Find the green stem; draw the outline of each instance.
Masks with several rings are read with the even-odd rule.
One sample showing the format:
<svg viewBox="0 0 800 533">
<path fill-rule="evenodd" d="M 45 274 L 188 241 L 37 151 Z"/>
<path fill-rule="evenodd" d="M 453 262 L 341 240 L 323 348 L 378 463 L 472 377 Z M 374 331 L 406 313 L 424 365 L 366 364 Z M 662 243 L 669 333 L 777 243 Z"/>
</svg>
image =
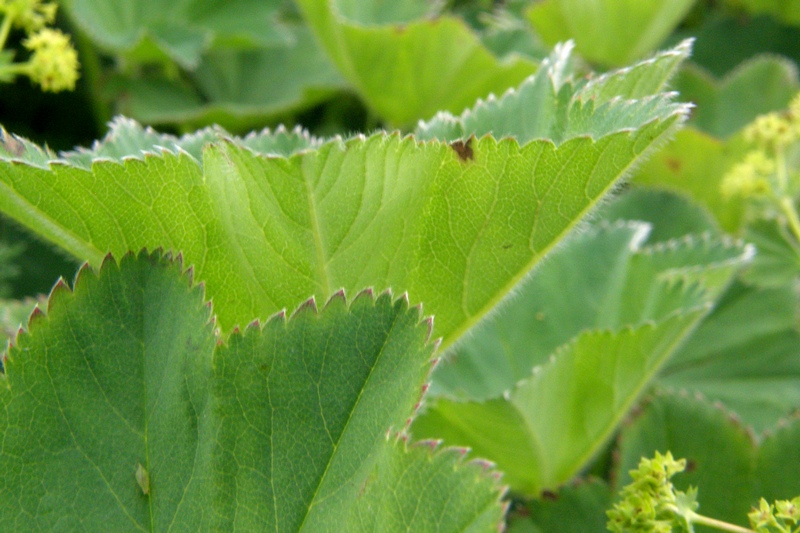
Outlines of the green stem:
<svg viewBox="0 0 800 533">
<path fill-rule="evenodd" d="M 21 75 L 28 75 L 30 71 L 30 63 L 26 62 L 21 63 L 14 63 L 2 66 L 0 66 L 0 78 L 8 75 L 14 76 Z"/>
<path fill-rule="evenodd" d="M 800 219 L 794 205 L 792 199 L 784 196 L 779 199 L 779 205 L 783 213 L 786 217 L 790 228 L 797 242 L 800 243 Z"/>
<path fill-rule="evenodd" d="M 0 49 L 4 48 L 7 39 L 11 29 L 13 21 L 11 17 L 7 13 L 3 20 L 2 26 L 0 26 Z"/>
<path fill-rule="evenodd" d="M 688 517 L 693 524 L 703 525 L 725 531 L 736 533 L 756 533 L 754 530 L 708 517 L 692 512 L 691 511 Z"/>
</svg>

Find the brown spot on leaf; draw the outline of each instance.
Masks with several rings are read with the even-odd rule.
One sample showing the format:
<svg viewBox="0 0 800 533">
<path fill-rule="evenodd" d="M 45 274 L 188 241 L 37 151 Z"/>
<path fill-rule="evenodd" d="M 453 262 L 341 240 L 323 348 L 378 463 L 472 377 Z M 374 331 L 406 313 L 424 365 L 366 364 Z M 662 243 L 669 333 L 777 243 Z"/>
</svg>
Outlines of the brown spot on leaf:
<svg viewBox="0 0 800 533">
<path fill-rule="evenodd" d="M 678 158 L 667 157 L 665 161 L 666 166 L 673 172 L 677 173 L 681 171 L 682 167 L 682 163 Z"/>
<path fill-rule="evenodd" d="M 453 150 L 458 154 L 459 158 L 463 161 L 473 160 L 474 156 L 473 150 L 471 146 L 473 138 L 471 137 L 465 141 L 460 140 L 452 142 L 450 145 Z"/>
<path fill-rule="evenodd" d="M 559 498 L 558 494 L 549 490 L 544 490 L 541 494 L 542 499 L 545 500 L 553 501 L 557 501 Z"/>
</svg>

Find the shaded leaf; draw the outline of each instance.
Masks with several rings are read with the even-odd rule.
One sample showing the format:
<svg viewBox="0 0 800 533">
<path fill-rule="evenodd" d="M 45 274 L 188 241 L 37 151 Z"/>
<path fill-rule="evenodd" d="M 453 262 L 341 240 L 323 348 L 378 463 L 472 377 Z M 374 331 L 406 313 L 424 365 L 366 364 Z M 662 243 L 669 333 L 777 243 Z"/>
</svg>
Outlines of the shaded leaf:
<svg viewBox="0 0 800 533">
<path fill-rule="evenodd" d="M 606 510 L 610 508 L 612 503 L 612 494 L 608 485 L 603 481 L 594 478 L 587 480 L 580 480 L 573 484 L 564 486 L 557 492 L 548 494 L 543 498 L 529 501 L 524 505 L 529 515 L 517 517 L 513 515 L 509 516 L 509 529 L 513 532 L 520 527 L 519 522 L 527 522 L 542 533 L 584 533 L 605 531 L 607 519 Z"/>
<path fill-rule="evenodd" d="M 255 127 L 282 114 L 300 111 L 324 100 L 346 86 L 305 26 L 292 28 L 294 43 L 290 46 L 248 50 L 218 49 L 206 53 L 192 75 L 194 87 L 163 79 L 121 79 L 119 88 L 121 111 L 139 120 L 152 124 L 178 124 L 198 127 L 215 124 L 240 131 Z"/>
<path fill-rule="evenodd" d="M 696 105 L 692 114 L 691 124 L 697 128 L 716 137 L 723 138 L 729 137 L 751 122 L 759 115 L 786 108 L 790 100 L 800 89 L 797 68 L 793 62 L 781 57 L 767 56 L 758 56 L 740 64 L 723 78 L 718 80 L 702 68 L 690 65 L 683 69 L 675 80 L 675 87 L 680 93 L 682 98 L 692 102 Z"/>
<path fill-rule="evenodd" d="M 537 495 L 543 490 L 554 490 L 577 475 L 612 435 L 617 426 L 663 363 L 703 313 L 696 311 L 668 318 L 656 326 L 648 325 L 619 331 L 589 331 L 579 334 L 574 341 L 558 349 L 550 362 L 534 369 L 532 377 L 523 381 L 502 397 L 480 402 L 463 402 L 438 398 L 414 424 L 412 431 L 416 437 L 439 437 L 449 444 L 471 447 L 476 454 L 494 461 L 506 474 L 506 480 L 514 491 L 529 495 Z"/>
<path fill-rule="evenodd" d="M 736 6 L 745 9 L 753 14 L 767 13 L 788 24 L 800 25 L 800 1 L 796 0 L 736 0 Z"/>
<path fill-rule="evenodd" d="M 792 284 L 800 272 L 800 251 L 795 243 L 795 238 L 790 233 L 784 222 L 774 218 L 753 220 L 745 227 L 744 238 L 749 242 L 753 243 L 758 252 L 752 264 L 742 275 L 743 281 L 764 287 L 784 287 Z"/>
<path fill-rule="evenodd" d="M 414 423 L 413 433 L 420 437 L 439 437 L 454 445 L 468 446 L 506 471 L 512 490 L 535 495 L 544 489 L 553 490 L 576 475 L 601 448 L 638 397 L 724 289 L 740 265 L 753 252 L 744 246 L 692 238 L 642 247 L 648 228 L 640 223 L 592 229 L 575 237 L 537 269 L 513 302 L 458 345 L 434 375 L 434 393 L 440 395 Z"/>
<path fill-rule="evenodd" d="M 701 393 L 712 400 L 721 402 L 749 425 L 760 431 L 773 427 L 779 419 L 800 408 L 800 333 L 797 328 L 796 299 L 792 284 L 768 289 L 748 286 L 736 282 L 683 347 L 679 350 L 662 373 L 660 383 Z"/>
<path fill-rule="evenodd" d="M 276 20 L 282 4 L 281 0 L 236 0 L 232 1 L 208 0 L 178 0 L 167 3 L 155 0 L 70 0 L 64 3 L 72 17 L 94 41 L 113 52 L 149 56 L 148 48 L 153 48 L 189 69 L 196 67 L 199 62 L 201 54 L 215 42 L 243 46 L 271 46 L 288 44 L 291 37 Z"/>
<path fill-rule="evenodd" d="M 647 222 L 651 228 L 647 238 L 648 243 L 654 243 L 677 239 L 692 234 L 701 234 L 707 232 L 714 235 L 720 235 L 720 228 L 710 213 L 686 196 L 670 191 L 639 187 L 634 187 L 624 192 L 598 209 L 597 217 L 611 222 L 628 220 Z M 758 261 L 757 255 L 750 263 Z M 744 240 L 752 242 L 749 238 Z"/>
<path fill-rule="evenodd" d="M 751 57 L 767 53 L 781 55 L 798 62 L 800 58 L 800 29 L 783 25 L 773 17 L 765 15 L 747 18 L 734 13 L 725 14 L 717 12 L 707 18 L 701 26 L 692 29 L 691 33 L 697 40 L 693 52 L 692 60 L 717 77 L 723 76 Z"/>
<path fill-rule="evenodd" d="M 434 392 L 467 399 L 482 400 L 499 395 L 530 375 L 531 368 L 546 362 L 553 352 L 585 330 L 599 328 L 616 330 L 653 321 L 657 323 L 675 313 L 713 303 L 738 268 L 752 254 L 751 250 L 715 239 L 690 237 L 649 246 L 644 244 L 649 228 L 642 223 L 622 223 L 611 226 L 595 227 L 578 235 L 552 254 L 519 289 L 517 296 L 504 307 L 499 314 L 476 328 L 467 339 L 457 345 L 434 375 Z"/>
</svg>

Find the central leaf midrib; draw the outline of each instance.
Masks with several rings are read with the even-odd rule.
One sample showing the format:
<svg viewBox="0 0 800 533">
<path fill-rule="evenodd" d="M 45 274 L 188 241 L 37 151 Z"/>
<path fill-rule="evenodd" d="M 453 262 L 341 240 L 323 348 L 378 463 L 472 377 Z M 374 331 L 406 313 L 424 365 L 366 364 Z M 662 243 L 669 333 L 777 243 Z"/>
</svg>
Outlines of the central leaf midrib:
<svg viewBox="0 0 800 533">
<path fill-rule="evenodd" d="M 347 431 L 354 414 L 357 410 L 363 397 L 364 392 L 368 386 L 375 370 L 385 352 L 386 346 L 402 313 L 395 312 L 394 318 L 390 327 L 386 333 L 382 344 L 380 347 L 368 374 L 365 379 L 354 402 L 347 419 L 337 439 L 333 444 L 333 448 L 324 470 L 320 477 L 305 513 L 303 519 L 298 528 L 298 531 L 303 531 L 306 522 L 311 514 L 312 508 L 319 503 L 318 496 L 320 489 L 323 485 L 334 459 L 338 452 L 339 445 Z"/>
<path fill-rule="evenodd" d="M 331 283 L 329 274 L 327 270 L 327 260 L 325 256 L 324 245 L 318 219 L 316 202 L 313 187 L 305 175 L 303 181 L 307 193 L 309 213 L 310 229 L 313 236 L 317 263 L 317 269 L 319 280 L 323 293 L 323 298 L 327 299 L 331 294 Z"/>
</svg>

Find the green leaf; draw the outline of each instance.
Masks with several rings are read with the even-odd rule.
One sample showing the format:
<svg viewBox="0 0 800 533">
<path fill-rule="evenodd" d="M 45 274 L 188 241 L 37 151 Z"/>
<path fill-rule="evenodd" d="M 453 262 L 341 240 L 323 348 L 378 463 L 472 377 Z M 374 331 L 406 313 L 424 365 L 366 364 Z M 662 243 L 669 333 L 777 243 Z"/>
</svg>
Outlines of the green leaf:
<svg viewBox="0 0 800 533">
<path fill-rule="evenodd" d="M 620 66 L 641 58 L 659 46 L 685 16 L 694 4 L 694 0 L 655 0 L 644 2 L 633 0 L 548 0 L 534 4 L 528 13 L 529 20 L 535 29 L 548 44 L 573 39 L 580 54 L 591 61 L 610 66 Z"/>
<path fill-rule="evenodd" d="M 192 75 L 194 86 L 164 79 L 122 78 L 119 87 L 121 111 L 141 121 L 152 124 L 178 124 L 198 127 L 215 124 L 241 131 L 256 127 L 285 113 L 300 111 L 324 100 L 345 87 L 344 82 L 316 43 L 308 28 L 301 26 L 292 29 L 293 46 L 255 49 L 251 50 L 217 49 L 206 53 Z"/>
<path fill-rule="evenodd" d="M 764 287 L 784 287 L 791 284 L 800 273 L 800 251 L 796 246 L 794 237 L 790 235 L 785 223 L 775 218 L 765 218 L 751 221 L 744 229 L 744 238 L 755 245 L 758 252 L 752 264 L 742 275 L 743 281 Z"/>
<path fill-rule="evenodd" d="M 632 187 L 598 209 L 597 217 L 611 222 L 628 220 L 646 222 L 652 227 L 647 239 L 649 243 L 662 242 L 683 237 L 690 234 L 701 234 L 706 232 L 712 235 L 719 236 L 721 232 L 719 226 L 709 212 L 687 197 L 670 191 L 638 187 Z M 752 261 L 758 261 L 758 254 Z M 753 242 L 746 238 L 746 242 Z"/>
<path fill-rule="evenodd" d="M 632 117 L 643 127 L 615 132 L 596 139 L 578 136 L 557 146 L 543 139 L 520 146 L 515 139 L 482 138 L 453 146 L 384 134 L 333 141 L 287 158 L 256 153 L 272 137 L 268 133 L 251 140 L 224 140 L 205 146 L 201 162 L 185 152 L 95 161 L 89 170 L 74 165 L 69 157 L 42 169 L 38 163 L 0 161 L 0 209 L 80 258 L 97 263 L 108 252 L 120 255 L 132 249 L 161 247 L 180 252 L 206 286 L 224 330 L 299 304 L 311 294 L 323 300 L 338 290 L 357 291 L 365 286 L 409 292 L 414 302 L 424 302 L 437 318 L 437 332 L 448 346 L 503 298 L 546 252 L 558 243 L 652 144 L 667 137 L 686 111 L 677 105 L 646 119 Z M 209 129 L 190 139 L 212 139 L 221 135 Z"/>
<path fill-rule="evenodd" d="M 553 490 L 576 476 L 612 435 L 617 426 L 663 363 L 702 315 L 702 310 L 672 317 L 658 324 L 625 329 L 619 332 L 603 331 L 587 331 L 577 336 L 575 340 L 555 351 L 550 362 L 534 369 L 532 376 L 501 397 L 483 402 L 462 402 L 441 398 L 436 400 L 415 423 L 412 430 L 415 436 L 421 438 L 437 436 L 450 445 L 468 446 L 478 455 L 489 459 L 506 473 L 506 480 L 514 491 L 529 495 L 537 495 L 543 490 Z"/>
<path fill-rule="evenodd" d="M 707 208 L 714 216 L 723 230 L 734 233 L 740 229 L 743 223 L 744 207 L 741 198 L 724 198 L 721 193 L 720 185 L 724 176 L 732 166 L 744 157 L 744 141 L 738 136 L 726 141 L 715 138 L 690 126 L 680 131 L 670 143 L 639 167 L 633 178 L 634 183 L 665 189 L 687 195 L 692 199 Z"/>
<path fill-rule="evenodd" d="M 198 65 L 202 53 L 214 43 L 235 44 L 242 46 L 272 46 L 289 44 L 291 37 L 276 20 L 282 2 L 278 0 L 237 0 L 225 2 L 210 0 L 181 0 L 165 3 L 157 0 L 69 0 L 64 4 L 74 19 L 95 42 L 111 51 L 145 58 L 153 53 L 162 53 L 190 70 Z"/>
<path fill-rule="evenodd" d="M 271 156 L 289 156 L 297 152 L 320 146 L 321 141 L 310 136 L 306 131 L 299 128 L 289 131 L 281 126 L 274 131 L 267 129 L 257 132 L 253 132 L 242 138 L 233 136 L 220 127 L 209 127 L 180 137 L 159 133 L 149 127 L 144 127 L 135 121 L 117 116 L 109 125 L 109 131 L 103 139 L 94 143 L 90 149 L 81 148 L 60 154 L 60 159 L 73 166 L 87 170 L 92 170 L 93 162 L 111 160 L 121 163 L 126 160 L 135 159 L 143 161 L 149 156 L 165 153 L 176 155 L 189 155 L 198 165 L 202 160 L 204 147 L 210 143 L 217 143 L 227 140 L 234 140 L 237 144 L 260 154 Z M 48 169 L 48 160 L 40 158 L 40 153 L 35 150 L 27 150 L 16 159 Z"/>
<path fill-rule="evenodd" d="M 525 502 L 525 516 L 509 516 L 509 529 L 513 532 L 520 522 L 529 523 L 542 533 L 581 533 L 605 531 L 607 521 L 606 510 L 610 508 L 612 503 L 612 494 L 608 485 L 600 480 L 592 478 L 587 480 L 580 480 L 573 484 L 562 487 L 557 493 L 548 493 L 543 498 Z"/>
<path fill-rule="evenodd" d="M 719 10 L 711 16 L 707 17 L 701 25 L 692 29 L 691 34 L 698 39 L 693 51 L 692 61 L 696 63 L 716 76 L 720 78 L 752 57 L 765 54 L 773 54 L 786 57 L 797 63 L 800 59 L 800 28 L 785 26 L 771 16 L 760 16 L 743 19 L 740 14 L 730 12 L 726 13 Z"/>
<path fill-rule="evenodd" d="M 546 362 L 553 352 L 585 330 L 598 328 L 618 330 L 627 326 L 637 326 L 653 321 L 657 323 L 674 313 L 711 304 L 725 287 L 735 271 L 752 254 L 752 250 L 713 239 L 688 238 L 649 246 L 644 244 L 649 228 L 642 223 L 622 223 L 611 226 L 595 227 L 576 236 L 551 255 L 519 290 L 516 298 L 503 307 L 501 314 L 478 326 L 467 339 L 457 345 L 434 375 L 435 392 L 463 399 L 482 400 L 497 396 L 512 388 L 516 382 L 529 376 L 532 367 Z"/>
<path fill-rule="evenodd" d="M 662 394 L 651 400 L 637 418 L 621 432 L 618 464 L 614 473 L 618 489 L 630 482 L 629 471 L 635 469 L 641 457 L 652 457 L 656 451 L 670 451 L 675 458 L 687 459 L 687 470 L 671 479 L 677 489 L 684 491 L 697 486 L 698 512 L 706 516 L 742 525 L 747 525 L 747 514 L 760 496 L 754 474 L 757 452 L 752 434 L 748 433 L 729 413 L 701 399 L 692 398 L 687 395 Z M 707 528 L 704 533 L 714 531 Z"/>
<path fill-rule="evenodd" d="M 660 382 L 666 385 L 701 393 L 712 400 L 721 402 L 757 431 L 763 431 L 774 426 L 778 420 L 800 408 L 800 333 L 797 328 L 796 299 L 793 284 L 766 289 L 735 283 L 684 346 L 680 348 L 661 375 Z"/>
<path fill-rule="evenodd" d="M 467 446 L 500 466 L 513 490 L 529 494 L 553 489 L 573 478 L 601 448 L 638 397 L 728 283 L 751 249 L 710 240 L 689 239 L 641 247 L 648 228 L 640 223 L 592 229 L 572 239 L 550 257 L 520 290 L 520 294 L 493 320 L 480 325 L 467 339 L 458 344 L 434 375 L 434 393 L 451 397 L 437 399 L 414 424 L 413 433 L 420 437 L 440 437 L 450 444 Z"/>
<path fill-rule="evenodd" d="M 788 24 L 800 25 L 800 1 L 796 0 L 737 0 L 735 4 L 753 14 L 767 13 Z"/>
<path fill-rule="evenodd" d="M 442 110 L 460 112 L 480 97 L 493 93 L 499 94 L 518 84 L 536 69 L 532 61 L 517 56 L 503 61 L 495 57 L 461 19 L 446 15 L 429 18 L 412 18 L 429 12 L 428 2 L 405 0 L 396 2 L 316 0 L 299 0 L 298 4 L 302 10 L 308 23 L 339 70 L 366 102 L 380 117 L 397 126 L 409 126 Z"/>
<path fill-rule="evenodd" d="M 439 138 L 448 140 L 465 139 L 471 135 L 479 137 L 490 134 L 496 137 L 513 136 L 521 143 L 536 139 L 550 139 L 557 144 L 579 135 L 589 135 L 595 138 L 626 128 L 639 128 L 645 123 L 639 121 L 654 115 L 669 115 L 675 109 L 667 94 L 653 96 L 662 90 L 676 68 L 689 54 L 691 42 L 685 41 L 675 48 L 625 69 L 594 78 L 587 83 L 574 81 L 571 76 L 572 48 L 570 44 L 558 46 L 550 57 L 542 62 L 538 72 L 524 81 L 518 89 L 509 91 L 499 99 L 492 97 L 465 111 L 457 118 L 446 112 L 440 112 L 430 121 L 419 124 L 416 135 L 425 139 Z"/>
<path fill-rule="evenodd" d="M 662 393 L 650 402 L 636 420 L 622 432 L 617 471 L 612 474 L 620 487 L 631 481 L 627 471 L 635 468 L 641 457 L 651 457 L 655 451 L 671 451 L 675 458 L 687 458 L 687 471 L 676 476 L 671 480 L 680 491 L 692 486 L 698 489 L 699 513 L 722 520 L 747 526 L 747 514 L 762 496 L 770 501 L 777 499 L 790 499 L 800 494 L 800 420 L 795 417 L 762 437 L 759 447 L 751 433 L 745 430 L 736 418 L 719 406 L 713 406 L 705 400 L 687 395 Z"/>
<path fill-rule="evenodd" d="M 742 63 L 720 80 L 714 78 L 711 74 L 699 67 L 689 65 L 675 78 L 675 87 L 684 99 L 693 102 L 696 106 L 692 114 L 691 124 L 701 130 L 719 138 L 729 137 L 751 122 L 759 115 L 786 108 L 790 100 L 800 89 L 797 67 L 793 62 L 784 58 L 772 56 L 759 56 Z"/>
<path fill-rule="evenodd" d="M 407 447 L 390 436 L 404 427 L 419 398 L 433 348 L 426 343 L 431 328 L 405 300 L 363 293 L 349 304 L 338 294 L 318 313 L 311 300 L 287 320 L 282 314 L 219 343 L 202 292 L 180 273 L 180 264 L 155 255 L 105 262 L 98 274 L 84 267 L 71 293 L 62 283 L 51 293 L 47 316 L 34 312 L 28 332 L 19 335 L 9 353 L 0 391 L 0 433 L 3 443 L 0 459 L 0 525 L 5 530 L 79 529 L 84 530 L 251 530 L 265 527 L 289 531 L 382 530 L 400 523 L 435 531 L 494 530 L 502 516 L 496 481 L 477 465 L 464 464 L 459 453 Z M 445 493 L 418 486 L 417 482 L 452 489 Z"/>
</svg>

